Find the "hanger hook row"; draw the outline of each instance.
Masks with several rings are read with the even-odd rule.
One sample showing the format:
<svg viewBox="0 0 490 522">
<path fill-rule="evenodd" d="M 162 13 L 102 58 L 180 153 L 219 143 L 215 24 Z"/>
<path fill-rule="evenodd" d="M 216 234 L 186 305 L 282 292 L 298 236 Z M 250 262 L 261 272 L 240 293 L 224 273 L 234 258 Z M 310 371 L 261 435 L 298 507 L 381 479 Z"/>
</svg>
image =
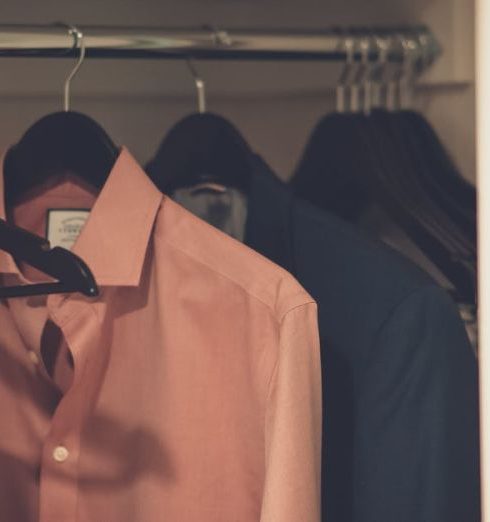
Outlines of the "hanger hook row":
<svg viewBox="0 0 490 522">
<path fill-rule="evenodd" d="M 68 34 L 74 37 L 74 44 L 73 49 L 79 48 L 80 50 L 78 59 L 74 67 L 70 73 L 67 77 L 65 81 L 64 88 L 64 99 L 63 108 L 66 113 L 70 110 L 70 92 L 71 82 L 74 77 L 77 73 L 81 66 L 85 58 L 85 49 L 84 36 L 82 31 L 78 28 L 74 26 L 66 24 L 68 28 Z"/>
</svg>

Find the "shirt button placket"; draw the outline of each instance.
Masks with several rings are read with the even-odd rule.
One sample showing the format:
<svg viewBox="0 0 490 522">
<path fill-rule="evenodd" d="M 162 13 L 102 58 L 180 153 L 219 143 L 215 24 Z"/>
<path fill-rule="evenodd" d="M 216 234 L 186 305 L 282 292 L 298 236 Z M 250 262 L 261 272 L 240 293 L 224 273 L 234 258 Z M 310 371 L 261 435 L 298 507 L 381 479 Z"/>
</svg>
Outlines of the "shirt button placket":
<svg viewBox="0 0 490 522">
<path fill-rule="evenodd" d="M 49 434 L 45 440 L 42 457 L 39 496 L 39 522 L 78 522 L 79 484 L 80 432 L 86 410 L 87 397 L 77 384 L 77 377 L 83 369 L 84 361 L 75 355 L 74 345 L 78 342 L 79 353 L 85 345 L 78 341 L 78 332 L 86 330 L 87 314 L 93 320 L 93 312 L 89 309 L 83 310 L 85 314 L 79 314 L 73 303 L 66 300 L 61 308 L 55 300 L 48 302 L 49 316 L 60 329 L 74 359 L 74 372 L 72 385 L 67 389 L 53 415 Z"/>
<path fill-rule="evenodd" d="M 76 470 L 78 449 L 77 443 L 69 433 L 66 437 L 54 437 L 47 441 L 44 449 L 41 470 L 41 477 L 39 495 L 40 508 L 39 513 L 39 522 L 76 522 L 77 518 L 76 508 L 78 495 Z"/>
</svg>

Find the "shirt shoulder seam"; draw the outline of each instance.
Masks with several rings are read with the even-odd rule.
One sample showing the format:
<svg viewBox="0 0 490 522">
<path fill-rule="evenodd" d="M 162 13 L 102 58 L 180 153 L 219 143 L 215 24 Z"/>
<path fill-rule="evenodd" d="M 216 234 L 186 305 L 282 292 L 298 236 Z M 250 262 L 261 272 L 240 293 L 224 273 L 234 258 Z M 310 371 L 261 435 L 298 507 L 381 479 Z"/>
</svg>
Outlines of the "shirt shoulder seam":
<svg viewBox="0 0 490 522">
<path fill-rule="evenodd" d="M 285 319 L 290 313 L 299 308 L 307 306 L 312 304 L 317 305 L 316 301 L 312 298 L 310 298 L 310 299 L 301 303 L 294 305 L 290 308 L 285 311 L 279 321 L 279 322 L 281 326 Z"/>
<path fill-rule="evenodd" d="M 272 392 L 272 383 L 276 374 L 277 374 L 277 369 L 279 364 L 281 347 L 279 347 L 276 358 L 269 377 L 267 383 L 267 388 L 266 403 L 268 403 L 270 399 L 270 396 Z M 313 305 L 317 306 L 317 302 L 312 299 L 304 303 L 296 305 L 286 311 L 283 315 L 280 321 L 280 327 L 281 327 L 286 317 L 293 311 L 298 309 L 309 305 Z"/>
<path fill-rule="evenodd" d="M 277 316 L 272 305 L 268 303 L 261 297 L 251 290 L 229 275 L 203 261 L 166 238 L 162 238 L 165 242 L 189 258 L 212 271 L 218 274 L 234 284 L 253 297 L 268 309 L 278 326 L 280 326 L 283 319 L 288 312 L 295 308 L 315 301 L 313 301 L 305 291 L 304 295 L 307 300 L 294 306 L 283 313 L 281 317 Z M 296 297 L 304 294 L 299 293 L 294 295 Z"/>
</svg>

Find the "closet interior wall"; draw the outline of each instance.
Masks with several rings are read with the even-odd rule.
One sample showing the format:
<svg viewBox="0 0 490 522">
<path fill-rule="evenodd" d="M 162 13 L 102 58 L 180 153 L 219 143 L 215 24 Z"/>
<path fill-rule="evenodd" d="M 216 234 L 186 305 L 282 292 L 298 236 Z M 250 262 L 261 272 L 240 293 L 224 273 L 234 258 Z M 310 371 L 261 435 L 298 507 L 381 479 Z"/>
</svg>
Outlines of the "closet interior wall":
<svg viewBox="0 0 490 522">
<path fill-rule="evenodd" d="M 29 9 L 22 3 L 6 0 L 0 10 L 4 23 L 40 24 L 61 20 L 76 25 L 115 25 L 177 27 L 193 27 L 209 24 L 232 33 L 233 27 L 299 29 L 357 25 L 377 25 L 428 24 L 443 47 L 444 54 L 419 82 L 414 103 L 431 121 L 465 177 L 475 182 L 474 39 L 474 0 L 328 0 L 265 0 L 106 0 L 69 3 L 53 0 L 30 4 Z M 325 62 L 222 62 L 197 62 L 198 71 L 206 81 L 209 110 L 223 114 L 234 122 L 251 144 L 284 179 L 290 175 L 313 126 L 320 117 L 334 108 L 334 87 L 340 71 L 340 64 Z M 196 109 L 197 102 L 192 80 L 184 60 L 134 60 L 87 60 L 72 85 L 72 108 L 90 114 L 106 128 L 117 142 L 127 146 L 143 164 L 154 152 L 166 131 L 183 115 Z M 1 58 L 2 81 L 0 85 L 0 145 L 2 149 L 17 140 L 22 131 L 43 114 L 61 109 L 63 80 L 73 64 L 73 59 Z"/>
</svg>

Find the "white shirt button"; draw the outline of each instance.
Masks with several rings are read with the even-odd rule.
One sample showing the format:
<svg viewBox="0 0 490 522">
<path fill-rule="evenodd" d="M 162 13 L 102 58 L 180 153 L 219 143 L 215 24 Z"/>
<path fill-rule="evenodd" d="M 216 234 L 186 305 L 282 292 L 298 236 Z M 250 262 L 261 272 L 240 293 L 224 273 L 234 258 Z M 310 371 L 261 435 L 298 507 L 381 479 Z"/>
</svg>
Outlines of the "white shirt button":
<svg viewBox="0 0 490 522">
<path fill-rule="evenodd" d="M 53 457 L 56 462 L 60 462 L 61 463 L 67 460 L 69 453 L 68 449 L 65 447 L 60 445 L 56 447 L 53 451 Z"/>
<path fill-rule="evenodd" d="M 35 351 L 31 350 L 28 352 L 28 356 L 32 364 L 37 365 L 35 366 L 39 365 L 40 359 L 39 361 L 39 357 Z"/>
</svg>

